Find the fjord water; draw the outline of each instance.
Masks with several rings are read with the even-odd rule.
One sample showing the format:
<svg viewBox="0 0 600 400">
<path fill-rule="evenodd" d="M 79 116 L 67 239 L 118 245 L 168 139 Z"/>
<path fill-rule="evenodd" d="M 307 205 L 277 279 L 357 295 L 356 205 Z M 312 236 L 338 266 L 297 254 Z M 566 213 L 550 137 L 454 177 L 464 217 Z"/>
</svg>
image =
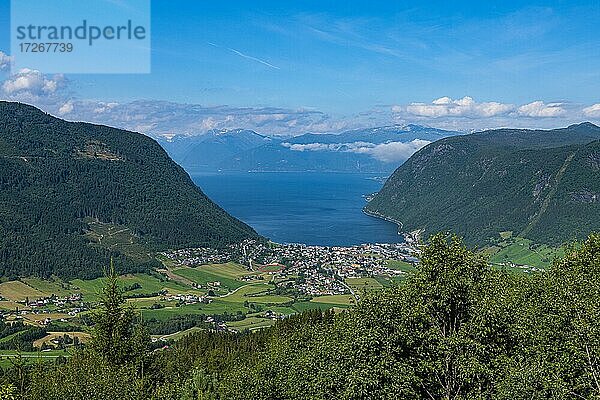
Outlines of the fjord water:
<svg viewBox="0 0 600 400">
<path fill-rule="evenodd" d="M 366 202 L 364 196 L 380 190 L 383 181 L 372 174 L 325 173 L 213 173 L 193 176 L 194 181 L 213 200 L 228 212 L 251 226 L 260 234 L 278 243 L 302 243 L 311 245 L 344 246 L 367 243 L 393 243 L 402 241 L 395 224 L 365 215 L 362 210 Z"/>
</svg>

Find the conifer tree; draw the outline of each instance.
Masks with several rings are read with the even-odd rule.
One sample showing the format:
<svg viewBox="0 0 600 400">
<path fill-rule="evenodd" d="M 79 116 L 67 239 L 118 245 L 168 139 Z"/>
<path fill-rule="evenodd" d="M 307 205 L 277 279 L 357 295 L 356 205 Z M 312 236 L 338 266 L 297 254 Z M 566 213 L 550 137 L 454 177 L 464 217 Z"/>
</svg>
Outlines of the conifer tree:
<svg viewBox="0 0 600 400">
<path fill-rule="evenodd" d="M 90 348 L 110 365 L 122 365 L 130 362 L 142 360 L 147 346 L 147 336 L 134 312 L 133 308 L 127 305 L 123 292 L 118 283 L 118 278 L 115 271 L 112 259 L 110 269 L 106 275 L 106 283 L 103 289 L 98 309 L 94 312 L 93 317 L 95 323 Z"/>
</svg>

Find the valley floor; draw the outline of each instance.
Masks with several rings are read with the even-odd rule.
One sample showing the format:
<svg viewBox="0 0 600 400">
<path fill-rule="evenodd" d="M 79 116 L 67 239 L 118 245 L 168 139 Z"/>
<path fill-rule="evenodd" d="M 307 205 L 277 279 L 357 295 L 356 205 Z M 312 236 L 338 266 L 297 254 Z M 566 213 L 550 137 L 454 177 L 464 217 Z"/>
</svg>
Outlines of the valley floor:
<svg viewBox="0 0 600 400">
<path fill-rule="evenodd" d="M 278 319 L 311 309 L 340 310 L 356 304 L 365 293 L 393 285 L 412 272 L 420 251 L 418 246 L 403 244 L 376 244 L 346 247 L 332 247 L 292 245 L 247 241 L 223 250 L 200 248 L 165 252 L 157 255 L 165 267 L 147 274 L 120 275 L 119 282 L 129 305 L 135 309 L 146 323 L 154 342 L 168 342 L 200 329 L 231 331 L 255 330 L 273 325 Z M 68 356 L 67 348 L 77 343 L 85 343 L 89 335 L 89 314 L 101 296 L 104 279 L 62 281 L 58 279 L 24 278 L 0 283 L 0 311 L 7 322 L 19 322 L 41 330 L 31 345 L 42 352 L 24 352 L 22 356 L 51 360 L 61 355 Z M 561 251 L 544 246 L 537 246 L 525 239 L 512 237 L 505 233 L 501 241 L 485 249 L 495 267 L 520 272 L 530 273 L 544 270 Z M 0 359 L 15 358 L 17 351 L 7 349 L 0 355 Z M 0 339 L 0 344 L 9 343 L 18 333 Z"/>
</svg>

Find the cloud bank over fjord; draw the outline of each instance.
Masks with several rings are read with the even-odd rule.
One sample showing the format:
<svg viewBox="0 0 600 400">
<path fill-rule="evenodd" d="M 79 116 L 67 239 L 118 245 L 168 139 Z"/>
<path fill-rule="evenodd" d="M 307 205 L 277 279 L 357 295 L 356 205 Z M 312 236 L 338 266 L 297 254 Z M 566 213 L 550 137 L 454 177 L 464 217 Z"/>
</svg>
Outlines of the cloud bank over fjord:
<svg viewBox="0 0 600 400">
<path fill-rule="evenodd" d="M 293 151 L 306 152 L 304 151 L 339 152 L 343 152 L 368 155 L 380 161 L 387 163 L 396 163 L 404 161 L 421 148 L 430 143 L 426 140 L 417 139 L 407 142 L 390 142 L 381 144 L 377 144 L 366 142 L 340 143 L 314 143 L 302 144 L 282 143 L 282 146 L 288 148 Z"/>
<path fill-rule="evenodd" d="M 371 149 L 367 150 L 370 155 L 381 161 L 389 163 L 397 163 L 405 161 L 417 151 L 431 142 L 424 140 L 416 139 L 410 142 L 393 142 L 376 145 Z"/>
</svg>

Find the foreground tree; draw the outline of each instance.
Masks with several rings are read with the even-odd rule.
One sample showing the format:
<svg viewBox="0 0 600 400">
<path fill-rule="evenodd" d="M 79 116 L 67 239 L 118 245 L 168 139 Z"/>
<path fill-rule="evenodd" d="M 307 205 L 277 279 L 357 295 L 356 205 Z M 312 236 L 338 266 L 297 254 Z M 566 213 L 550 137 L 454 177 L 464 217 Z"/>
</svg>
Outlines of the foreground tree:
<svg viewBox="0 0 600 400">
<path fill-rule="evenodd" d="M 126 305 L 126 301 L 123 295 L 123 290 L 119 287 L 118 279 L 111 261 L 111 267 L 106 277 L 106 282 L 104 286 L 98 309 L 94 311 L 93 316 L 94 325 L 92 338 L 89 344 L 90 350 L 95 352 L 99 357 L 103 358 L 108 365 L 123 365 L 129 363 L 143 363 L 143 358 L 148 347 L 149 339 L 132 307 Z"/>
<path fill-rule="evenodd" d="M 6 384 L 1 386 L 0 387 L 0 400 L 16 400 L 17 398 L 17 388 L 11 384 Z"/>
<path fill-rule="evenodd" d="M 125 399 L 138 400 L 151 398 L 151 388 L 147 377 L 144 373 L 148 360 L 148 348 L 149 340 L 132 308 L 127 306 L 111 261 L 111 266 L 108 272 L 100 301 L 100 307 L 93 313 L 94 327 L 92 333 L 92 338 L 85 348 L 76 352 L 64 365 L 50 365 L 43 363 L 37 365 L 33 373 L 32 381 L 27 398 L 34 400 Z"/>
<path fill-rule="evenodd" d="M 523 302 L 523 309 L 515 326 L 521 345 L 510 361 L 510 369 L 499 386 L 500 398 L 513 399 L 547 398 L 554 399 L 600 399 L 600 235 L 593 234 L 583 243 L 573 245 L 566 249 L 566 256 L 554 264 L 549 272 L 543 276 L 535 278 L 535 285 L 531 285 L 530 295 Z"/>
</svg>

